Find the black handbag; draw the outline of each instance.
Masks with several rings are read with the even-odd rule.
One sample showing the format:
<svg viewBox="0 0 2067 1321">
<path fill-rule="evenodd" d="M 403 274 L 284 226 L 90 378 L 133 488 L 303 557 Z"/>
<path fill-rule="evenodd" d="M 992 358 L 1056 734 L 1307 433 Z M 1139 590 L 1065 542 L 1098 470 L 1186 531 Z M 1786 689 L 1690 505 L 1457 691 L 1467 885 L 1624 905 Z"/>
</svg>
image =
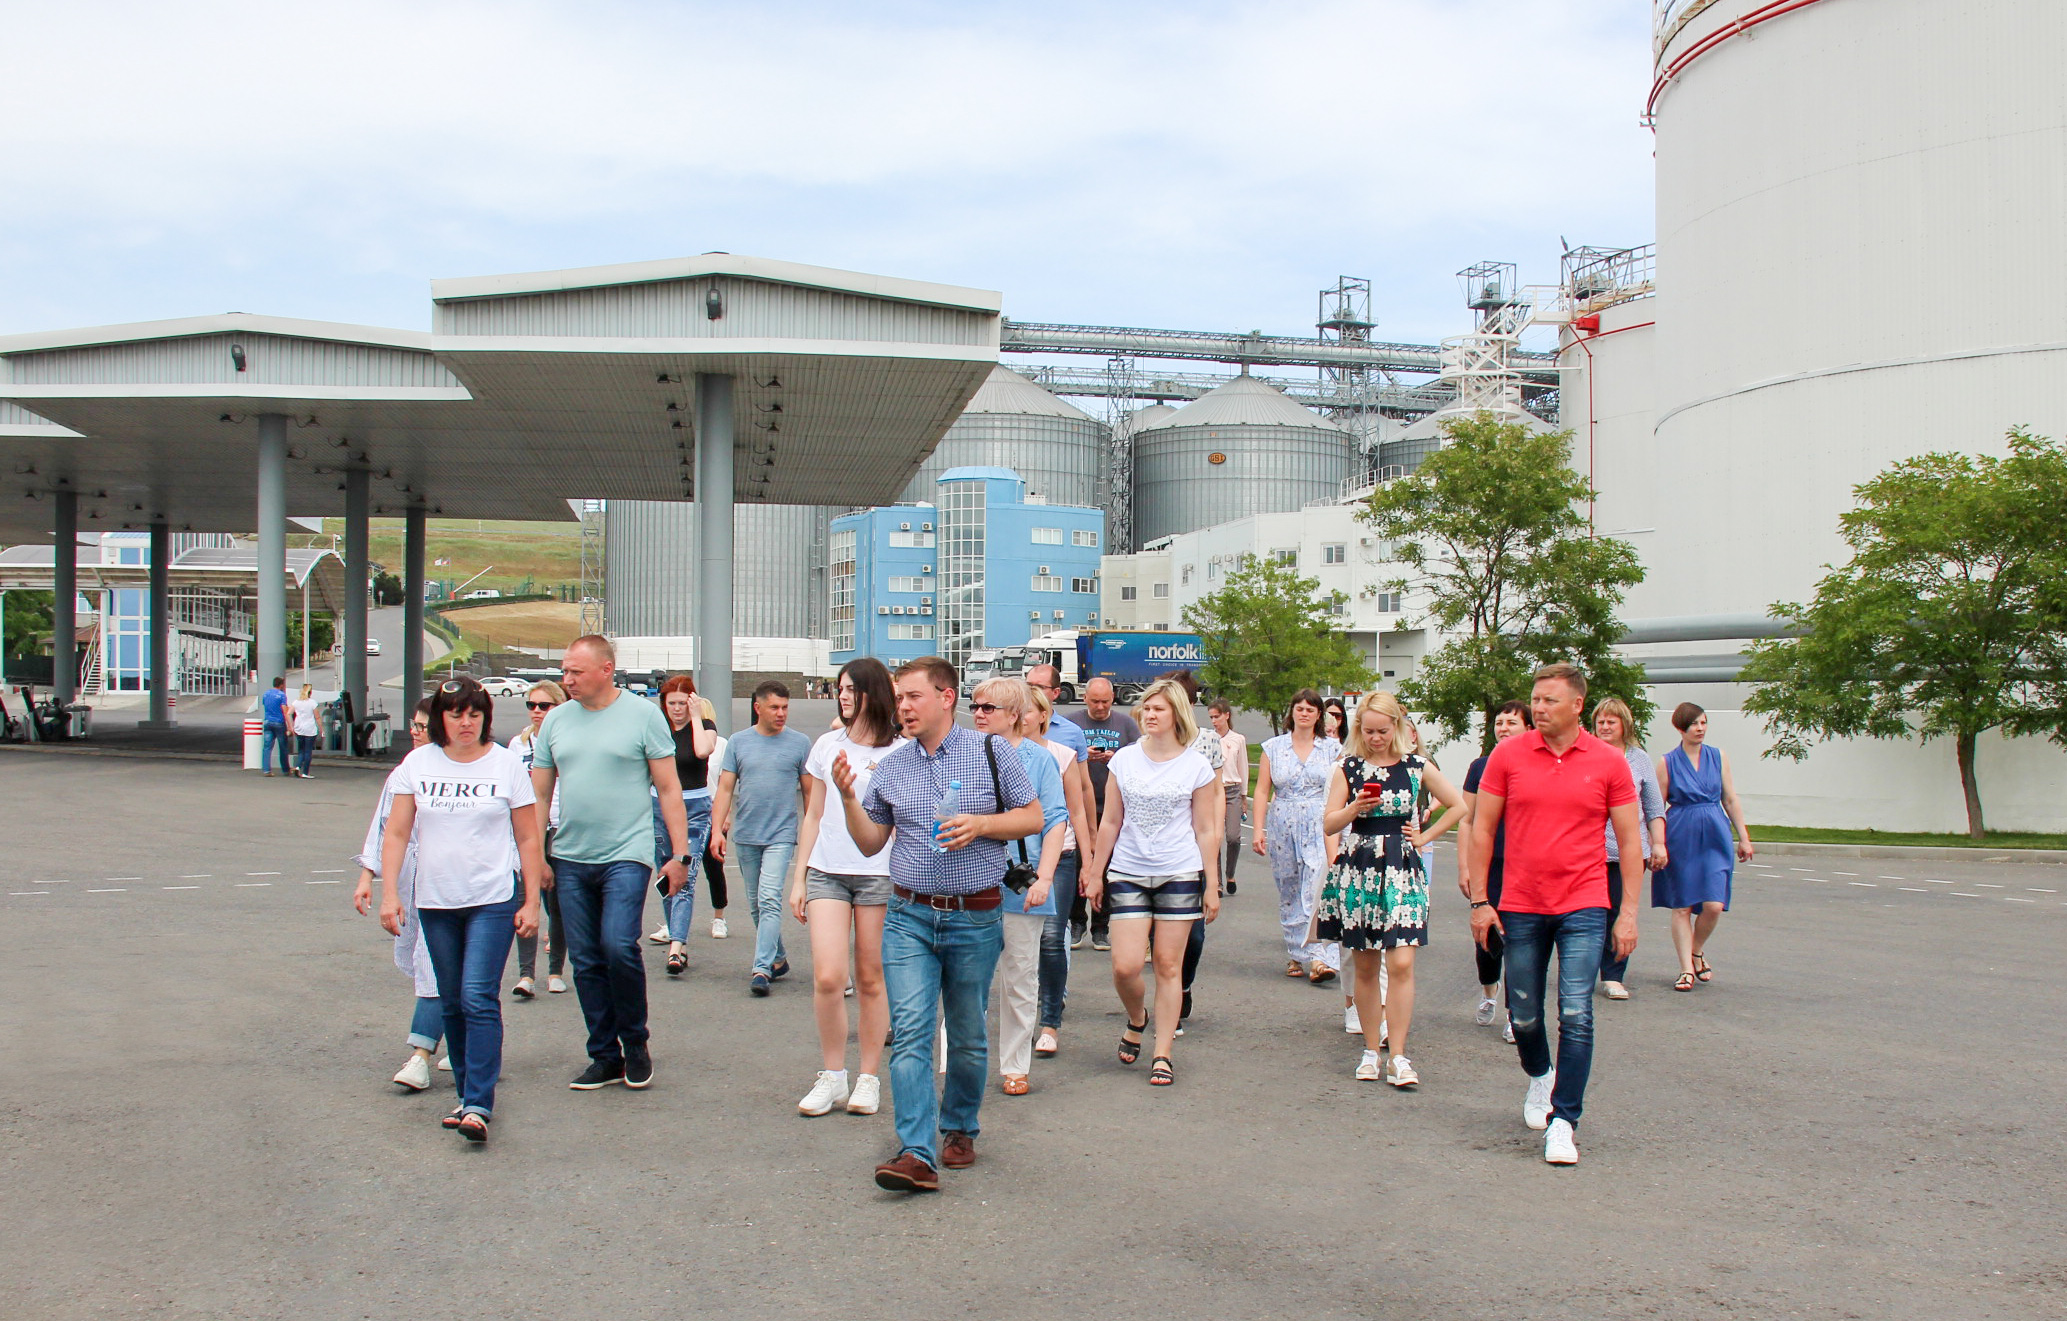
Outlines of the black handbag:
<svg viewBox="0 0 2067 1321">
<path fill-rule="evenodd" d="M 1028 863 L 1023 838 L 1015 842 L 1018 852 L 1018 862 L 1012 862 L 1008 855 L 1008 865 L 1000 883 L 1016 894 L 1025 894 L 1038 879 L 1038 868 Z M 995 801 L 998 814 L 1003 815 L 1007 810 L 1003 798 L 997 762 L 994 751 L 995 735 L 985 734 L 984 744 L 986 757 L 993 780 Z"/>
</svg>

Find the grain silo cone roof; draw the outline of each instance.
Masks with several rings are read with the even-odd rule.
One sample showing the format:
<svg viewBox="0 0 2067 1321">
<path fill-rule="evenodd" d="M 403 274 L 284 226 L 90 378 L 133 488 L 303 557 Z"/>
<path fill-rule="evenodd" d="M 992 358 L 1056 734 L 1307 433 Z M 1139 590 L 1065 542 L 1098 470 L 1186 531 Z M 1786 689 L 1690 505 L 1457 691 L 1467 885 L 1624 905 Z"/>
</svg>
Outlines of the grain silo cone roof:
<svg viewBox="0 0 2067 1321">
<path fill-rule="evenodd" d="M 1280 426 L 1339 431 L 1336 425 L 1298 404 L 1275 387 L 1250 375 L 1238 375 L 1192 402 L 1136 430 L 1136 435 L 1159 430 L 1205 426 Z"/>
<path fill-rule="evenodd" d="M 964 414 L 974 413 L 1054 416 L 1086 421 L 1096 421 L 1091 416 L 1010 368 L 1000 365 L 992 367 L 990 375 L 964 410 Z"/>
</svg>

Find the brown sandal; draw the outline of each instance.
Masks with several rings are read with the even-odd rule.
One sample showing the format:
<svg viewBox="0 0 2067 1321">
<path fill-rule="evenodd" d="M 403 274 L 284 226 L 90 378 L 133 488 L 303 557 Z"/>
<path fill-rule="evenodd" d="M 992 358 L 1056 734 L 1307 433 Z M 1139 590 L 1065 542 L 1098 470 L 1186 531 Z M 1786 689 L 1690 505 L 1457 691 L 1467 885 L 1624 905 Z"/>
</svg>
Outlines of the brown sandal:
<svg viewBox="0 0 2067 1321">
<path fill-rule="evenodd" d="M 1004 1094 L 1013 1096 L 1026 1095 L 1029 1090 L 1029 1080 L 1027 1075 L 1021 1074 L 1005 1074 L 1003 1077 L 1002 1090 Z"/>
<path fill-rule="evenodd" d="M 1338 974 L 1336 970 L 1328 968 L 1317 960 L 1312 966 L 1309 978 L 1312 985 L 1321 985 L 1335 980 Z"/>
<path fill-rule="evenodd" d="M 1300 978 L 1306 975 L 1305 970 L 1298 961 L 1288 961 L 1285 975 L 1290 978 Z"/>
<path fill-rule="evenodd" d="M 1676 979 L 1673 985 L 1674 991 L 1689 992 L 1695 988 L 1695 974 L 1683 972 Z"/>
</svg>

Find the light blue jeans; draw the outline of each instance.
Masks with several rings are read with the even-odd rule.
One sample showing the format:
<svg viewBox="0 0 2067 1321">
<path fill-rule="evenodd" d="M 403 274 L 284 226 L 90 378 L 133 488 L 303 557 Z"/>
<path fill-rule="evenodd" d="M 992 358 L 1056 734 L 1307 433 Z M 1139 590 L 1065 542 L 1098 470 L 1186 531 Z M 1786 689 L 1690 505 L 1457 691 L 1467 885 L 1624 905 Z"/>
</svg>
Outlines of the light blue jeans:
<svg viewBox="0 0 2067 1321">
<path fill-rule="evenodd" d="M 443 1034 L 443 1003 L 441 997 L 418 997 L 415 1002 L 411 1025 L 407 1040 L 410 1047 L 435 1051 Z"/>
<path fill-rule="evenodd" d="M 1594 993 L 1609 925 L 1607 908 L 1590 908 L 1554 915 L 1501 912 L 1505 947 L 1507 1004 L 1522 1068 L 1533 1079 L 1552 1069 L 1545 1005 L 1549 960 L 1554 951 L 1558 960 L 1557 988 L 1559 1031 L 1550 1117 L 1577 1125 L 1581 1118 L 1594 1048 Z"/>
<path fill-rule="evenodd" d="M 778 963 L 787 963 L 782 936 L 785 888 L 796 845 L 792 842 L 762 845 L 735 843 L 731 846 L 732 856 L 738 860 L 750 903 L 749 911 L 756 926 L 756 941 L 752 971 L 770 975 Z"/>
<path fill-rule="evenodd" d="M 687 819 L 688 852 L 692 860 L 687 883 L 674 896 L 662 896 L 662 907 L 670 940 L 677 943 L 686 942 L 693 922 L 695 889 L 699 876 L 701 860 L 708 842 L 713 800 L 708 791 L 693 791 L 696 796 L 683 795 L 683 802 Z M 655 872 L 659 871 L 673 855 L 657 797 L 653 801 L 655 844 Z"/>
<path fill-rule="evenodd" d="M 513 919 L 523 898 L 514 883 L 511 897 L 500 902 L 455 909 L 420 908 L 418 915 L 441 994 L 445 1040 L 463 1111 L 491 1117 L 502 1063 L 503 1028 L 499 988 L 514 937 Z"/>
<path fill-rule="evenodd" d="M 894 896 L 888 906 L 883 941 L 883 960 L 893 1035 L 890 1074 L 900 1154 L 909 1151 L 937 1169 L 939 1132 L 979 1133 L 979 1109 L 986 1082 L 988 1047 L 986 1022 L 988 995 L 1003 946 L 1002 910 L 944 912 Z M 948 1044 L 945 1081 L 941 1096 L 935 1098 L 935 1022 L 944 1016 Z"/>
</svg>

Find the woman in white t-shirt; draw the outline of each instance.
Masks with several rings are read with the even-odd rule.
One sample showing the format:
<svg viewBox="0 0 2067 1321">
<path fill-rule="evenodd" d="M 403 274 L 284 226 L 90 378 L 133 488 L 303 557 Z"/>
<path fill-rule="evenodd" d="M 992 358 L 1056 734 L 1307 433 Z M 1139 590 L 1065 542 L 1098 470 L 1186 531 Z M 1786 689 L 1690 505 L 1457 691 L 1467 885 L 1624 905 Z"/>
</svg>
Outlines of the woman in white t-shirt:
<svg viewBox="0 0 2067 1321">
<path fill-rule="evenodd" d="M 398 886 L 405 923 L 394 939 L 394 960 L 399 969 L 413 977 L 416 1002 L 407 1039 L 413 1053 L 391 1081 L 414 1093 L 430 1089 L 433 1058 L 444 1031 L 442 1005 L 419 924 L 414 919 L 413 891 L 415 859 L 413 851 L 406 853 Z M 362 916 L 373 912 L 372 884 L 379 879 L 385 828 L 391 809 L 398 766 L 387 778 L 359 854 L 353 859 L 361 867 L 353 898 L 354 907 Z M 429 743 L 429 697 L 420 700 L 408 726 L 412 750 Z"/>
<path fill-rule="evenodd" d="M 885 665 L 866 656 L 843 665 L 836 682 L 841 726 L 817 737 L 805 764 L 807 793 L 788 893 L 789 908 L 806 929 L 812 945 L 815 1014 L 822 1053 L 822 1069 L 798 1108 L 806 1116 L 821 1116 L 843 1104 L 849 1113 L 875 1114 L 880 1104 L 879 1067 L 890 1022 L 880 949 L 891 888 L 888 845 L 874 855 L 864 854 L 852 839 L 841 810 L 826 811 L 834 758 L 844 755 L 856 774 L 856 795 L 864 794 L 877 763 L 905 741 L 897 735 L 894 688 Z M 854 955 L 851 975 L 858 1012 L 859 1071 L 850 1089 L 845 1067 L 848 1025 L 845 998 L 850 976 L 848 953 L 851 939 Z"/>
<path fill-rule="evenodd" d="M 1166 678 L 1147 688 L 1134 713 L 1143 737 L 1115 754 L 1109 764 L 1106 798 L 1095 853 L 1082 885 L 1089 901 L 1110 911 L 1113 979 L 1129 1021 L 1117 1052 L 1123 1065 L 1137 1062 L 1147 1027 L 1142 967 L 1152 944 L 1156 979 L 1155 1051 L 1149 1077 L 1152 1086 L 1174 1083 L 1171 1052 L 1179 1019 L 1183 957 L 1193 922 L 1217 918 L 1220 838 L 1224 800 L 1214 768 L 1189 746 L 1198 736 L 1186 690 Z"/>
<path fill-rule="evenodd" d="M 416 856 L 414 904 L 439 987 L 447 1047 L 461 1104 L 443 1122 L 471 1141 L 485 1141 L 501 1064 L 500 980 L 515 935 L 536 935 L 542 884 L 546 874 L 535 794 L 521 757 L 490 739 L 492 700 L 478 682 L 466 677 L 445 682 L 431 700 L 429 744 L 410 753 L 398 769 L 382 847 L 382 925 L 399 936 L 406 919 L 397 881 L 413 843 Z"/>
<path fill-rule="evenodd" d="M 305 683 L 301 686 L 299 697 L 288 705 L 289 726 L 297 741 L 297 755 L 296 774 L 303 779 L 312 778 L 311 763 L 319 730 L 317 713 L 321 704 L 313 697 L 313 685 Z"/>
</svg>

